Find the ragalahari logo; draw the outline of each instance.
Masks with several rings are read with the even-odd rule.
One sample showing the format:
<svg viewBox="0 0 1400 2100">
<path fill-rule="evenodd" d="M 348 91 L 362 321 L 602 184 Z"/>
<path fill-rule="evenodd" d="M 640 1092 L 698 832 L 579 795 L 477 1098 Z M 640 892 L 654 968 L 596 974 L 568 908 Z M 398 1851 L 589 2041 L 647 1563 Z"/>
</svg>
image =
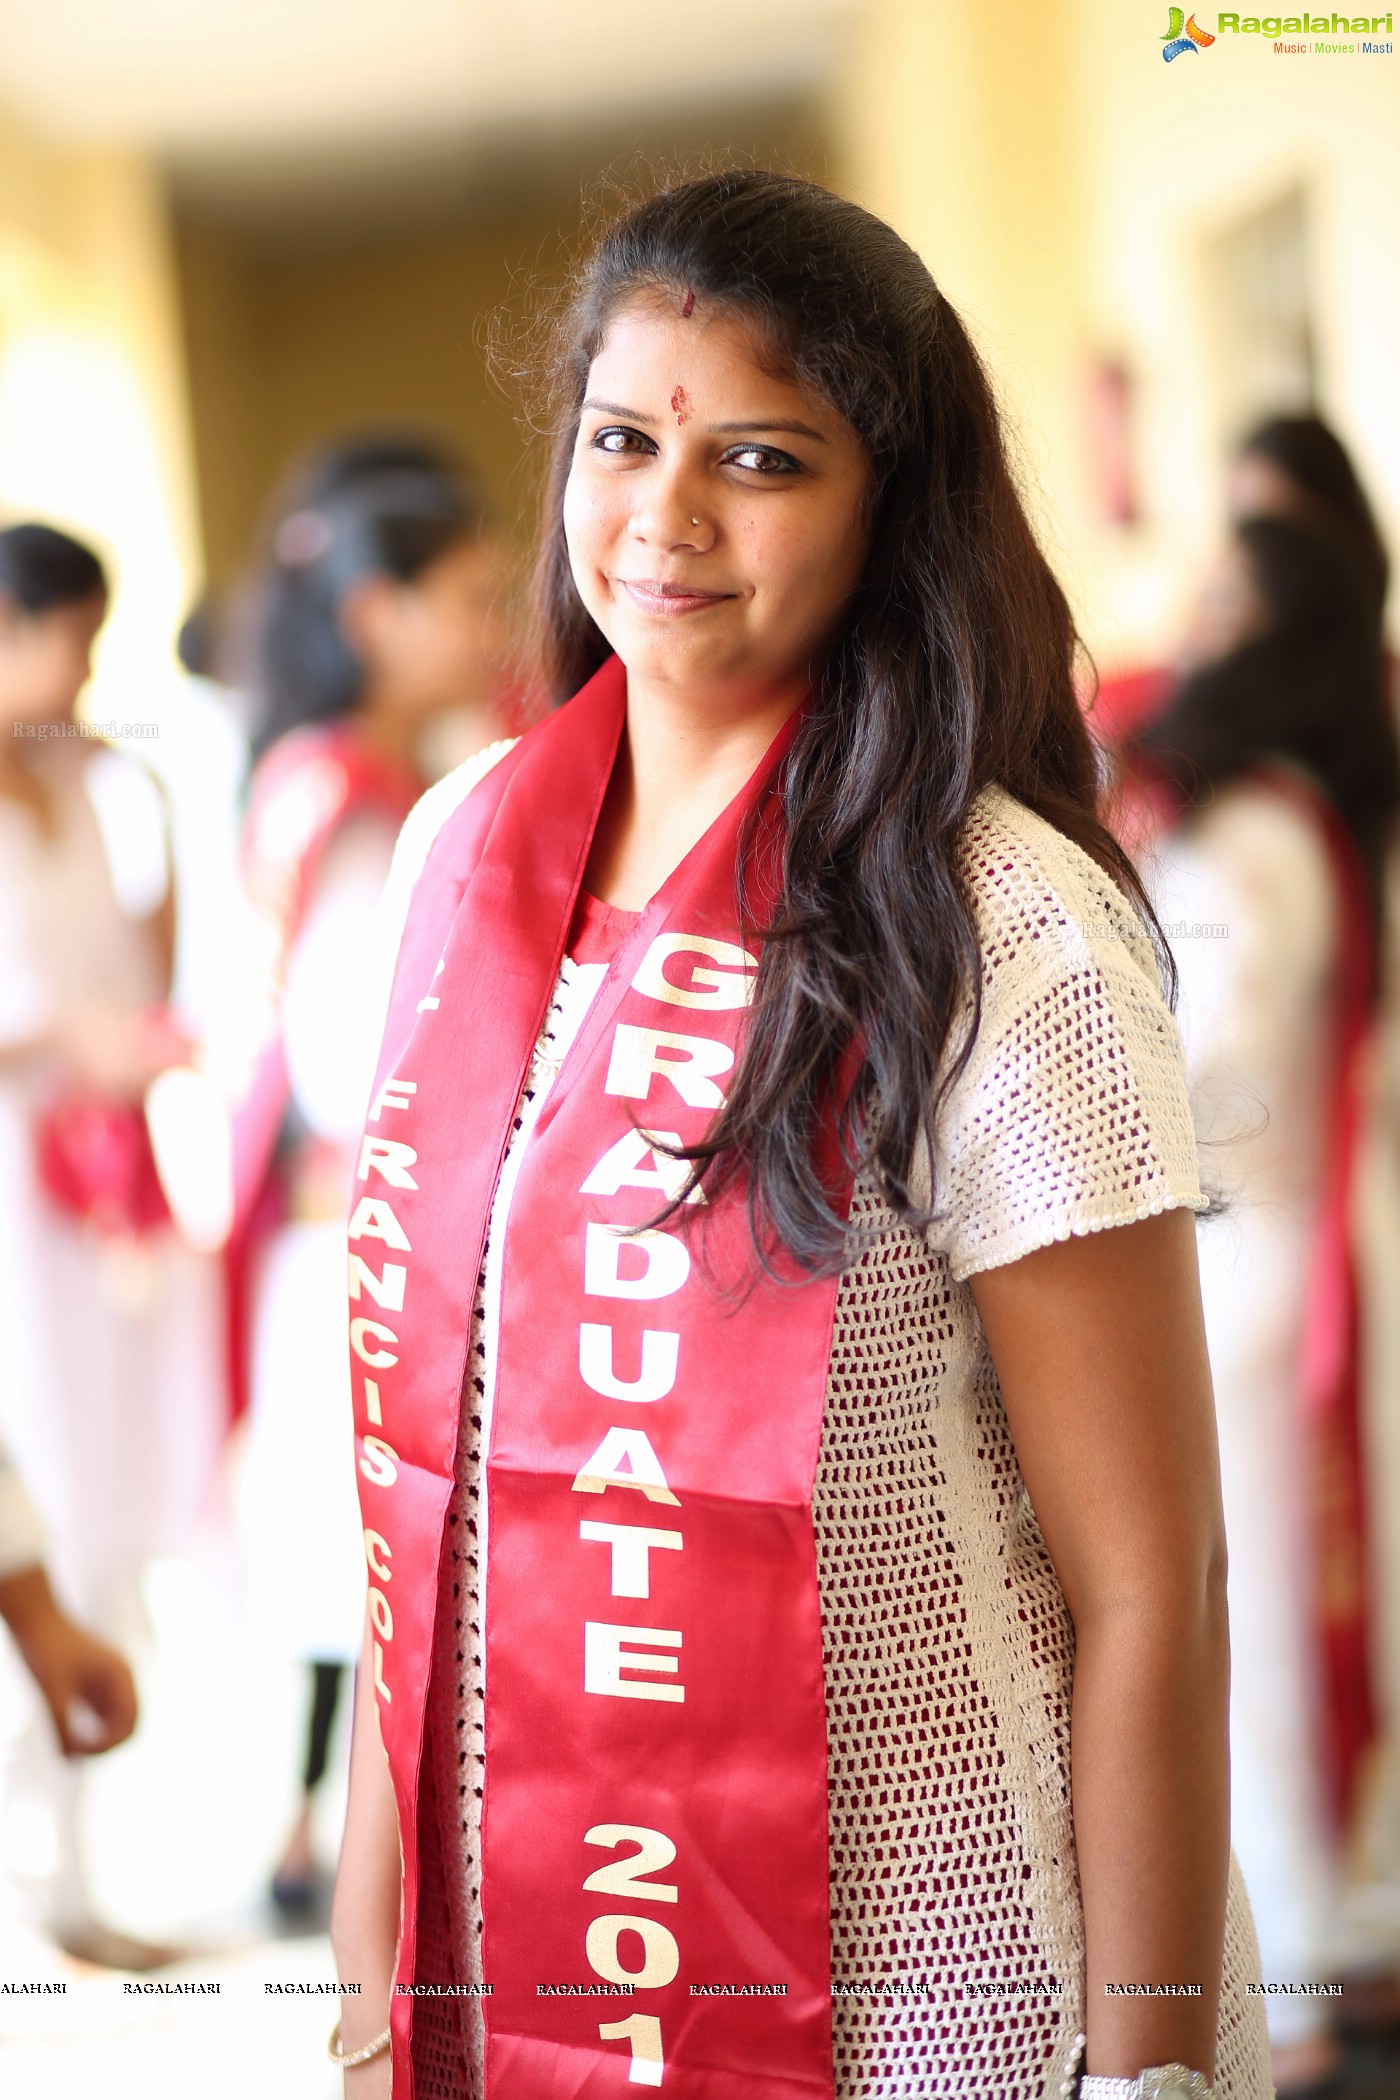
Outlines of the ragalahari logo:
<svg viewBox="0 0 1400 2100">
<path fill-rule="evenodd" d="M 1169 6 L 1169 27 L 1162 39 L 1164 46 L 1162 57 L 1169 62 L 1181 55 L 1214 44 L 1215 37 L 1199 28 L 1194 17 L 1185 18 L 1181 6 Z"/>
</svg>

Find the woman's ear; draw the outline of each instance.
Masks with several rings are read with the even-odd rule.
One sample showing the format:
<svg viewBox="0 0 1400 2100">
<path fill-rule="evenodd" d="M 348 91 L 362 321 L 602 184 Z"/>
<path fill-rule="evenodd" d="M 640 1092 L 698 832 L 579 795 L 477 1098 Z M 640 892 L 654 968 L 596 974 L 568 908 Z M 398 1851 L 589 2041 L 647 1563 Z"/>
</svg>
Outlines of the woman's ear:
<svg viewBox="0 0 1400 2100">
<path fill-rule="evenodd" d="M 348 647 L 369 674 L 380 670 L 391 653 L 397 622 L 400 587 L 394 578 L 380 571 L 359 577 L 342 595 L 337 610 L 337 624 Z"/>
</svg>

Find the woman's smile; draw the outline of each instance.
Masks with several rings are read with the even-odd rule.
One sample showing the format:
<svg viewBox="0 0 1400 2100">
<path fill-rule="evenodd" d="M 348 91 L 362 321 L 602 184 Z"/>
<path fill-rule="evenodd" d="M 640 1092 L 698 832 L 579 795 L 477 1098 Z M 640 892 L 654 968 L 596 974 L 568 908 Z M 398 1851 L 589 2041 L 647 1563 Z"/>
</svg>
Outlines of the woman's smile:
<svg viewBox="0 0 1400 2100">
<path fill-rule="evenodd" d="M 616 577 L 612 581 L 615 589 L 621 589 L 642 612 L 669 618 L 706 611 L 738 597 L 740 593 L 706 590 L 691 584 L 669 581 Z"/>
</svg>

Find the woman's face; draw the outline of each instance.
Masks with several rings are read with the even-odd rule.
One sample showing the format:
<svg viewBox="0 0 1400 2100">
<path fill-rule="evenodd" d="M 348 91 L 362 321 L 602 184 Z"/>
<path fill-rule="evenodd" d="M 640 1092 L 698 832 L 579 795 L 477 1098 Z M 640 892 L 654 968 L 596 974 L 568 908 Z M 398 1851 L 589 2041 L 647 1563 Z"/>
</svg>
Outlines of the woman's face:
<svg viewBox="0 0 1400 2100">
<path fill-rule="evenodd" d="M 341 610 L 342 625 L 381 699 L 398 715 L 424 719 L 455 706 L 471 707 L 488 697 L 499 679 L 508 639 L 504 609 L 505 577 L 500 552 L 489 537 L 474 535 L 451 546 L 410 582 L 377 574 L 352 587 Z"/>
<path fill-rule="evenodd" d="M 1273 617 L 1270 605 L 1257 585 L 1249 561 L 1238 542 L 1228 541 L 1205 579 L 1177 657 L 1177 668 L 1184 672 L 1219 661 L 1268 631 Z"/>
<path fill-rule="evenodd" d="M 855 431 L 833 408 L 759 365 L 751 330 L 734 315 L 696 308 L 687 319 L 660 297 L 634 300 L 618 312 L 592 365 L 564 501 L 564 526 L 575 584 L 590 614 L 638 684 L 759 699 L 805 685 L 810 668 L 834 638 L 869 551 L 870 469 Z"/>
<path fill-rule="evenodd" d="M 1227 504 L 1230 517 L 1234 521 L 1262 516 L 1294 518 L 1308 510 L 1308 497 L 1287 471 L 1264 453 L 1246 450 L 1235 456 L 1227 473 Z"/>
<path fill-rule="evenodd" d="M 101 591 L 81 602 L 35 613 L 26 611 L 8 592 L 0 592 L 0 709 L 8 722 L 43 722 L 70 719 L 77 698 L 91 675 L 91 651 L 107 611 L 107 595 Z"/>
</svg>

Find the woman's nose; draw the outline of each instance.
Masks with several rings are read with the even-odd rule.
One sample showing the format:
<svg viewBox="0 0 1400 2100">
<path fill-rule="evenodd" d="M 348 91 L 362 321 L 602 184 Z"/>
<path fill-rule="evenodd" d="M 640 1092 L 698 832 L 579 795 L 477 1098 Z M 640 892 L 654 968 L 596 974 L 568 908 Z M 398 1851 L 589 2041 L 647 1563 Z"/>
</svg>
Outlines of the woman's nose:
<svg viewBox="0 0 1400 2100">
<path fill-rule="evenodd" d="M 688 488 L 683 477 L 673 476 L 650 486 L 629 517 L 628 534 L 639 543 L 652 546 L 660 551 L 682 548 L 703 551 L 714 543 L 714 528 L 693 486 Z"/>
</svg>

